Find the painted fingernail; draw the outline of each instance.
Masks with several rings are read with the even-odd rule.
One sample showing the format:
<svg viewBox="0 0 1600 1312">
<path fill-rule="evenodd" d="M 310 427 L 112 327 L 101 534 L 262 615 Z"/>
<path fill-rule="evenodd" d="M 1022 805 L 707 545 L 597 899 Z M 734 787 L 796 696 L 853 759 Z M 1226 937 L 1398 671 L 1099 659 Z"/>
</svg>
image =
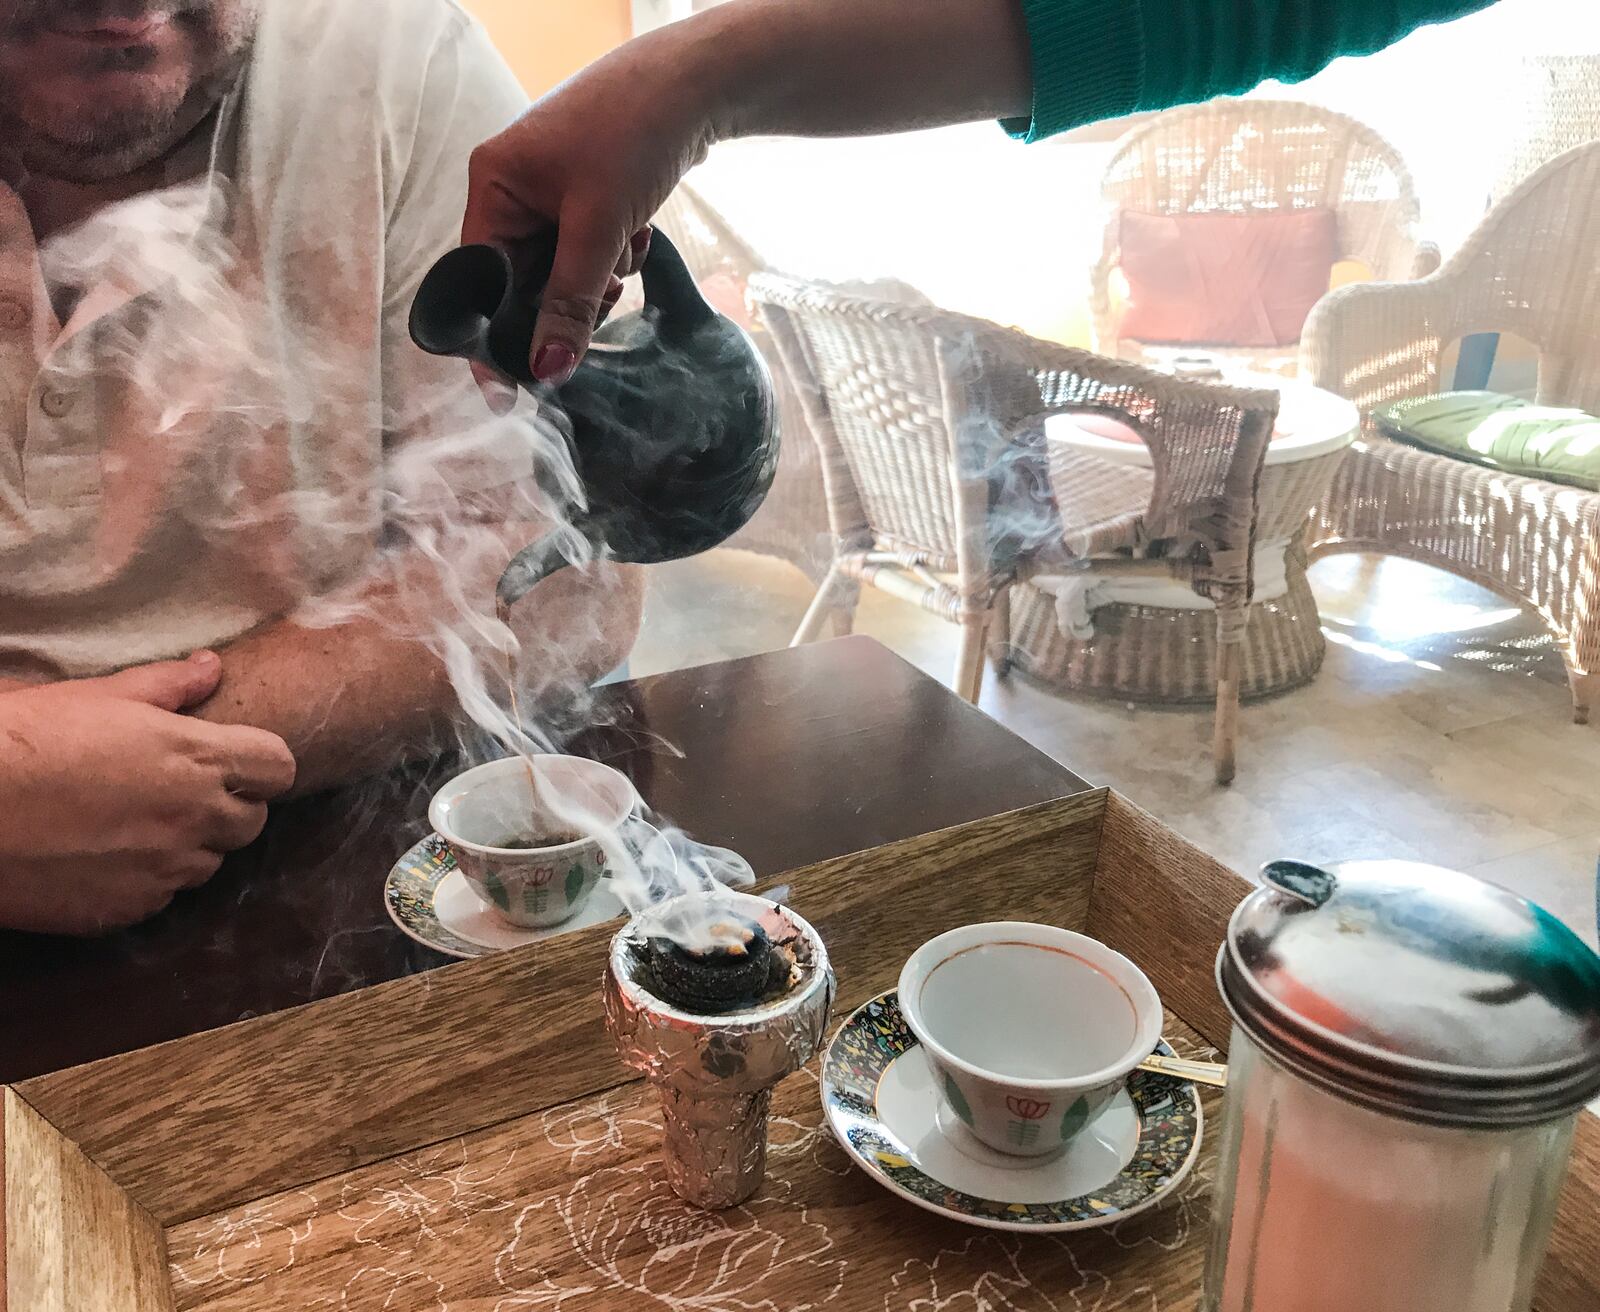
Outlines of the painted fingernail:
<svg viewBox="0 0 1600 1312">
<path fill-rule="evenodd" d="M 550 343 L 539 349 L 533 361 L 533 373 L 538 380 L 549 385 L 558 386 L 568 381 L 576 369 L 577 359 L 573 350 L 563 343 Z"/>
</svg>

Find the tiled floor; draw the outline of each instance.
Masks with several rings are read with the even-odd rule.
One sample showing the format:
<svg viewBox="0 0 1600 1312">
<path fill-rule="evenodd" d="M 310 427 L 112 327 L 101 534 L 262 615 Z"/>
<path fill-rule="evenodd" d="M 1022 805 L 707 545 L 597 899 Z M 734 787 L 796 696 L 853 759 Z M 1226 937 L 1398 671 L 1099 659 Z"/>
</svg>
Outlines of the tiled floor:
<svg viewBox="0 0 1600 1312">
<path fill-rule="evenodd" d="M 1000 721 L 1091 780 L 1112 785 L 1242 873 L 1280 855 L 1319 860 L 1384 855 L 1419 858 L 1478 873 L 1533 897 L 1594 942 L 1597 850 L 1600 846 L 1600 725 L 1574 726 L 1561 663 L 1537 623 L 1489 594 L 1444 574 L 1398 560 L 1343 556 L 1318 563 L 1312 575 L 1330 642 L 1327 664 L 1311 687 L 1244 709 L 1239 779 L 1228 789 L 1214 787 L 1209 774 L 1210 711 L 1139 709 L 1047 693 L 1018 680 L 986 682 L 982 706 Z M 741 553 L 721 552 L 655 569 L 645 630 L 631 664 L 635 675 L 741 655 L 785 645 L 810 598 L 809 584 L 789 566 Z M 868 592 L 856 625 L 941 679 L 948 679 L 954 659 L 954 630 L 910 606 Z"/>
</svg>

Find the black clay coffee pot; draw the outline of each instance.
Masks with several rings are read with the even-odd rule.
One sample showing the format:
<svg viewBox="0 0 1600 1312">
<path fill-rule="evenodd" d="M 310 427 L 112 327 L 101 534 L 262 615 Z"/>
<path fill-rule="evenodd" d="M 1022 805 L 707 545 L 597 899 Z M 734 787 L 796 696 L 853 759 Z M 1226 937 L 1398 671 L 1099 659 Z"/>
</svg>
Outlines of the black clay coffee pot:
<svg viewBox="0 0 1600 1312">
<path fill-rule="evenodd" d="M 574 526 L 604 555 L 623 562 L 654 563 L 694 555 L 719 545 L 749 521 L 765 497 L 777 468 L 778 442 L 771 379 L 763 359 L 746 332 L 707 303 L 676 247 L 658 230 L 642 270 L 645 308 L 605 324 L 572 379 L 555 389 L 536 383 L 528 357 L 541 298 L 554 262 L 554 234 L 518 248 L 516 259 L 495 245 L 464 246 L 443 257 L 424 278 L 411 309 L 410 336 L 423 351 L 485 364 L 540 396 L 568 442 L 586 501 L 572 513 Z M 515 556 L 499 582 L 498 601 L 507 607 L 568 560 L 556 533 Z"/>
</svg>

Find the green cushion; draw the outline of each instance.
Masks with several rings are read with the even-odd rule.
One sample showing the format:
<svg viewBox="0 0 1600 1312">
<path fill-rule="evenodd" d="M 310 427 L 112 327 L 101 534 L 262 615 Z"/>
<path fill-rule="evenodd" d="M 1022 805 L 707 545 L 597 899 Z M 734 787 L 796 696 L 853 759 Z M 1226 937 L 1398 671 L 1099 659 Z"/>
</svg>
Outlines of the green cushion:
<svg viewBox="0 0 1600 1312">
<path fill-rule="evenodd" d="M 1518 398 L 1491 392 L 1456 392 L 1421 398 L 1404 399 L 1376 409 L 1372 417 L 1381 432 L 1397 440 L 1518 475 L 1600 490 L 1600 419 L 1578 410 L 1535 405 Z"/>
</svg>

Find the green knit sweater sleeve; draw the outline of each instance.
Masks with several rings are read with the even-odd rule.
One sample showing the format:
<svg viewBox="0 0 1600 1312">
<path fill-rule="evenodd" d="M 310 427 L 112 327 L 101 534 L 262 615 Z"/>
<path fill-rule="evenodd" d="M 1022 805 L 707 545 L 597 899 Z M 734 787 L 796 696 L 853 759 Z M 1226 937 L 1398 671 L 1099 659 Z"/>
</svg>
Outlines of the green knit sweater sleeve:
<svg viewBox="0 0 1600 1312">
<path fill-rule="evenodd" d="M 1244 93 L 1270 78 L 1292 83 L 1310 77 L 1339 56 L 1367 54 L 1388 46 L 1416 28 L 1483 9 L 1494 0 L 1021 0 L 1030 37 L 1034 85 L 1032 118 L 1007 121 L 1004 127 L 1015 136 L 1032 141 L 1096 120 Z"/>
</svg>

